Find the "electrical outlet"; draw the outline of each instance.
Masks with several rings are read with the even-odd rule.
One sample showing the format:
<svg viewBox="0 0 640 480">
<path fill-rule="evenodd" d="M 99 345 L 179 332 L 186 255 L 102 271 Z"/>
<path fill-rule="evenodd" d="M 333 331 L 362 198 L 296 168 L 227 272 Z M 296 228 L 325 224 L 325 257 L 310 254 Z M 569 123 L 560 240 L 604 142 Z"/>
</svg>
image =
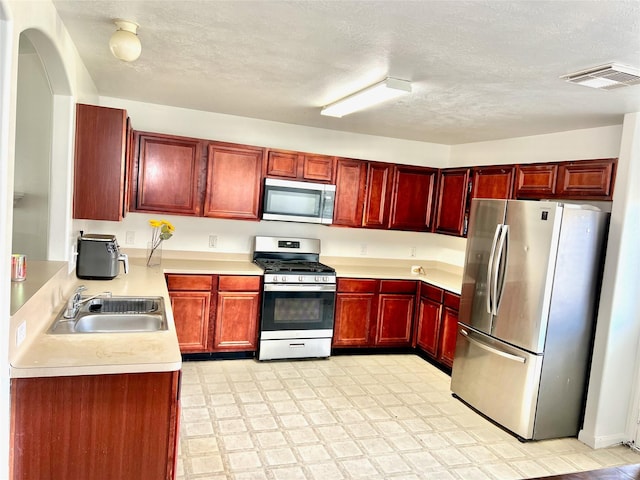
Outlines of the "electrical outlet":
<svg viewBox="0 0 640 480">
<path fill-rule="evenodd" d="M 20 345 L 26 338 L 27 332 L 26 325 L 26 321 L 25 319 L 18 327 L 16 331 L 16 346 L 20 346 Z"/>
<path fill-rule="evenodd" d="M 74 242 L 70 247 L 69 253 L 68 266 L 68 273 L 70 274 L 75 269 L 76 265 L 77 249 L 76 251 L 77 246 Z"/>
<path fill-rule="evenodd" d="M 360 247 L 360 255 L 366 255 L 367 253 L 367 244 L 361 244 Z"/>
<path fill-rule="evenodd" d="M 217 243 L 218 239 L 217 235 L 209 235 L 209 248 L 217 248 Z"/>
<path fill-rule="evenodd" d="M 410 257 L 416 257 L 416 247 L 414 246 L 410 248 Z"/>
<path fill-rule="evenodd" d="M 135 244 L 135 232 L 133 231 L 127 231 L 126 234 L 125 238 L 125 242 L 127 245 L 131 245 Z"/>
</svg>

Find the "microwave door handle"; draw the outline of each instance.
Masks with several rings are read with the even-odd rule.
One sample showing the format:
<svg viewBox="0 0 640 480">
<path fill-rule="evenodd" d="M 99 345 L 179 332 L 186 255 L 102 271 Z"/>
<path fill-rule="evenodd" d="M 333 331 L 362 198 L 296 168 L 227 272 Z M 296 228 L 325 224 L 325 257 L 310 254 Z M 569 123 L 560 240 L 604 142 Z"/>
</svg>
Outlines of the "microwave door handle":
<svg viewBox="0 0 640 480">
<path fill-rule="evenodd" d="M 495 260 L 495 256 L 497 244 L 501 229 L 502 224 L 498 224 L 496 227 L 492 244 L 488 263 L 487 268 L 487 278 L 485 283 L 486 287 L 486 309 L 488 314 L 493 314 L 492 290 L 493 278 L 493 265 Z"/>
</svg>

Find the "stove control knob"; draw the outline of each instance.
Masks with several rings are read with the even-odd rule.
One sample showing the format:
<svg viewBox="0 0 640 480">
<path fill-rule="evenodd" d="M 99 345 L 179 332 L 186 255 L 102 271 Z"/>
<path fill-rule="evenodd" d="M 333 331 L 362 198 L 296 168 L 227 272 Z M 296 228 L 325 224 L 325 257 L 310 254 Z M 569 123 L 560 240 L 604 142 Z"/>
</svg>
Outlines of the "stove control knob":
<svg viewBox="0 0 640 480">
<path fill-rule="evenodd" d="M 326 283 L 327 281 L 328 283 L 328 278 L 325 276 L 323 276 L 322 279 L 322 281 Z"/>
<path fill-rule="evenodd" d="M 321 281 L 321 277 L 316 276 L 315 275 L 314 280 L 316 283 Z"/>
<path fill-rule="evenodd" d="M 298 278 L 298 279 L 299 282 L 303 282 L 304 280 L 304 278 L 301 274 Z"/>
</svg>

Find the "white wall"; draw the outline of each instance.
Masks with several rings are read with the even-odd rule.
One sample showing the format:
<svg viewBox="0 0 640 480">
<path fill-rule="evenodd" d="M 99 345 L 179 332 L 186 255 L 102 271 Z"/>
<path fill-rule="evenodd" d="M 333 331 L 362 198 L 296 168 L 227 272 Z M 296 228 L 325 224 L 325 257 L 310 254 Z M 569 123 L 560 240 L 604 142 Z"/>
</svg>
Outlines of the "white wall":
<svg viewBox="0 0 640 480">
<path fill-rule="evenodd" d="M 622 132 L 622 125 L 577 130 L 544 135 L 521 137 L 503 140 L 456 145 L 451 148 L 451 156 L 449 166 L 490 165 L 544 162 L 618 157 Z"/>
<path fill-rule="evenodd" d="M 638 418 L 638 400 L 636 391 L 639 369 L 638 344 L 640 336 L 640 254 L 638 239 L 640 235 L 640 137 L 640 113 L 625 115 L 609 234 L 609 240 L 596 331 L 596 335 L 584 427 L 579 437 L 584 442 L 596 448 L 635 439 Z"/>
<path fill-rule="evenodd" d="M 52 134 L 52 94 L 40 58 L 25 35 L 20 36 L 20 50 L 28 48 L 28 52 L 19 53 L 16 122 L 14 190 L 23 193 L 24 197 L 14 206 L 12 252 L 26 254 L 29 260 L 47 260 L 48 246 L 51 142 Z M 28 47 L 22 46 L 24 42 Z"/>
</svg>

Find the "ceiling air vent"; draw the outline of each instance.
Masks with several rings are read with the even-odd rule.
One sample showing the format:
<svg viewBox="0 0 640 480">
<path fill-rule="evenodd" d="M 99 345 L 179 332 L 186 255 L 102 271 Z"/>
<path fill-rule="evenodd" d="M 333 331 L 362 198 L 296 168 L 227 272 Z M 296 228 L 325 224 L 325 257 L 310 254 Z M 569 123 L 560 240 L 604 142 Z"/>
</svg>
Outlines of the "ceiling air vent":
<svg viewBox="0 0 640 480">
<path fill-rule="evenodd" d="M 561 76 L 560 78 L 564 79 L 568 82 L 594 88 L 609 90 L 640 84 L 640 70 L 627 66 L 613 63 Z"/>
</svg>

